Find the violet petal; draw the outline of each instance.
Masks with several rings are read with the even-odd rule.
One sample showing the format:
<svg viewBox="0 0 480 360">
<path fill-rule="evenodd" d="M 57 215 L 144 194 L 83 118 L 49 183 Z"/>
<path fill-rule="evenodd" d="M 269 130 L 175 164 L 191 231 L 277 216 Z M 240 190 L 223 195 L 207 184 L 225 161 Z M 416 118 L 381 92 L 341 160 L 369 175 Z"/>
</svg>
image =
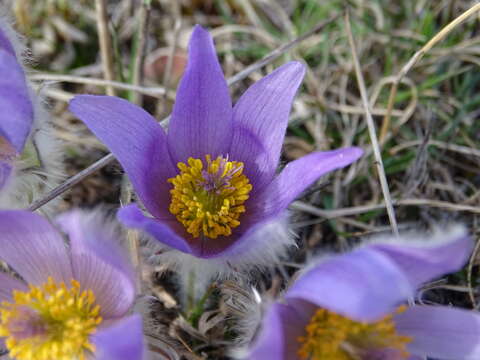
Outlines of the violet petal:
<svg viewBox="0 0 480 360">
<path fill-rule="evenodd" d="M 123 317 L 133 304 L 136 292 L 134 271 L 119 245 L 119 240 L 115 238 L 115 233 L 110 229 L 93 214 L 87 215 L 77 210 L 60 216 L 57 221 L 61 227 L 69 236 L 70 241 L 72 265 L 75 278 L 85 290 L 92 290 L 96 298 L 96 302 L 100 307 L 100 313 L 104 319 Z"/>
<path fill-rule="evenodd" d="M 0 232 L 2 235 L 0 238 L 0 258 L 12 267 L 28 283 L 36 285 L 44 284 L 50 276 L 57 281 L 62 281 L 69 285 L 72 275 L 72 270 L 69 256 L 66 249 L 63 239 L 47 220 L 36 214 L 27 211 L 19 210 L 0 210 Z"/>
<path fill-rule="evenodd" d="M 118 220 L 127 227 L 143 230 L 144 231 L 160 242 L 170 247 L 186 253 L 191 253 L 192 251 L 185 239 L 178 235 L 167 225 L 161 221 L 156 219 L 144 216 L 141 210 L 135 204 L 131 204 L 120 209 L 117 214 Z"/>
<path fill-rule="evenodd" d="M 204 159 L 205 155 L 209 154 L 214 158 L 220 155 L 226 155 L 231 141 L 232 125 L 232 108 L 229 90 L 216 54 L 213 41 L 208 31 L 197 25 L 194 29 L 190 39 L 188 61 L 186 69 L 177 91 L 175 104 L 172 113 L 168 133 L 168 141 L 173 160 L 177 162 L 186 162 L 189 157 Z"/>
<path fill-rule="evenodd" d="M 480 359 L 480 314 L 472 311 L 442 306 L 419 306 L 410 307 L 404 312 L 395 316 L 394 319 L 398 333 L 412 337 L 413 341 L 408 344 L 408 350 L 413 354 L 419 356 L 426 356 L 438 359 L 448 360 L 452 359 L 459 360 L 475 360 Z"/>
<path fill-rule="evenodd" d="M 331 171 L 345 167 L 358 159 L 363 153 L 362 149 L 355 147 L 351 147 L 325 152 L 316 152 L 305 156 L 288 164 L 283 170 L 269 185 L 265 191 L 254 199 L 250 199 L 248 206 L 251 206 L 246 216 L 252 217 L 258 221 L 269 217 L 273 217 L 283 212 L 292 201 L 303 191 L 315 181 L 322 176 Z"/>
<path fill-rule="evenodd" d="M 96 347 L 95 360 L 142 360 L 144 351 L 143 333 L 142 326 L 142 321 L 140 315 L 133 315 L 120 320 L 112 325 L 97 332 L 91 339 Z"/>
<path fill-rule="evenodd" d="M 392 311 L 401 303 L 413 295 L 414 289 L 402 271 L 391 259 L 377 251 L 367 248 L 362 248 L 351 252 L 329 258 L 319 262 L 297 280 L 287 292 L 285 296 L 287 299 L 302 299 L 329 310 L 359 321 L 369 321 L 376 320 Z"/>
<path fill-rule="evenodd" d="M 257 165 L 261 170 L 262 180 L 257 186 L 260 191 L 272 178 L 276 170 L 293 100 L 305 73 L 305 67 L 300 62 L 290 62 L 280 67 L 251 86 L 241 97 L 235 105 L 233 111 L 233 123 L 249 130 L 259 138 L 268 152 L 268 156 L 258 157 L 250 153 L 258 149 L 245 147 L 243 142 L 238 133 L 234 133 L 230 154 L 233 159 L 249 159 L 253 156 L 262 162 Z"/>
<path fill-rule="evenodd" d="M 443 275 L 449 273 L 459 270 L 463 266 L 470 256 L 473 246 L 472 239 L 468 236 L 463 228 L 457 228 L 439 233 L 437 237 L 432 239 L 418 239 L 421 241 L 413 241 L 414 239 L 407 238 L 405 242 L 397 241 L 389 243 L 374 243 L 367 246 L 383 253 L 390 257 L 405 273 L 409 277 L 413 287 L 417 288 L 424 283 Z"/>
<path fill-rule="evenodd" d="M 70 102 L 69 109 L 88 126 L 91 131 L 108 147 L 117 158 L 128 175 L 139 197 L 151 214 L 157 217 L 171 216 L 167 208 L 170 201 L 169 191 L 171 187 L 167 180 L 177 173 L 171 161 L 167 147 L 166 134 L 152 116 L 139 107 L 121 98 L 106 96 L 79 95 Z"/>
<path fill-rule="evenodd" d="M 23 69 L 16 59 L 15 56 L 0 48 L 0 109 L 2 109 L 0 120 L 0 135 L 14 147 L 17 153 L 21 153 L 32 126 L 33 120 L 33 107 L 30 100 Z"/>
</svg>

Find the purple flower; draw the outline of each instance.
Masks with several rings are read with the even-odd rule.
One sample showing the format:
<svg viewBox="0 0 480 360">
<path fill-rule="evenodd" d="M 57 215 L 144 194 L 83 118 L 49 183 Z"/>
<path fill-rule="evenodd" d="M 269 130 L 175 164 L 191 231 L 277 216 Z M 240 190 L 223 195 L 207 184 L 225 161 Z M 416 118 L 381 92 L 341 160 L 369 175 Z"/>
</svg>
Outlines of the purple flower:
<svg viewBox="0 0 480 360">
<path fill-rule="evenodd" d="M 31 359 L 31 353 L 38 360 L 67 359 L 138 360 L 142 358 L 143 347 L 142 324 L 139 315 L 128 315 L 136 296 L 134 272 L 118 246 L 114 232 L 96 219 L 79 212 L 66 213 L 58 219 L 59 225 L 69 237 L 69 247 L 65 246 L 62 235 L 46 220 L 38 215 L 24 211 L 6 210 L 0 212 L 0 260 L 4 261 L 21 276 L 23 281 L 4 273 L 0 273 L 0 347 L 8 349 L 10 358 L 20 360 Z"/>
<path fill-rule="evenodd" d="M 22 153 L 33 123 L 34 113 L 33 106 L 29 96 L 29 92 L 23 68 L 16 55 L 12 41 L 18 41 L 9 27 L 5 24 L 4 20 L 0 18 L 0 107 L 1 111 L 0 120 L 0 190 L 5 186 L 12 172 L 13 166 L 13 161 Z"/>
<path fill-rule="evenodd" d="M 289 164 L 280 174 L 276 175 L 282 145 L 294 96 L 304 76 L 304 66 L 296 61 L 282 66 L 250 87 L 233 107 L 226 82 L 216 55 L 212 37 L 201 27 L 196 25 L 190 41 L 188 65 L 179 87 L 167 134 L 148 113 L 136 106 L 116 97 L 81 95 L 71 101 L 70 108 L 113 152 L 129 176 L 140 199 L 153 217 L 145 217 L 136 205 L 129 205 L 119 211 L 119 218 L 126 226 L 142 229 L 167 246 L 198 258 L 207 258 L 232 262 L 248 257 L 267 262 L 272 248 L 283 242 L 263 231 L 267 226 L 279 230 L 278 222 L 285 219 L 284 213 L 288 205 L 304 190 L 322 175 L 348 165 L 360 157 L 363 152 L 358 148 L 347 148 L 333 151 L 312 153 Z M 188 261 L 196 261 L 190 256 Z"/>
<path fill-rule="evenodd" d="M 317 263 L 302 275 L 285 294 L 285 303 L 274 303 L 267 312 L 262 327 L 249 356 L 250 360 L 271 358 L 280 360 L 311 359 L 348 359 L 379 360 L 420 359 L 427 356 L 437 359 L 471 360 L 480 358 L 480 316 L 474 312 L 451 307 L 418 305 L 407 307 L 400 305 L 413 296 L 419 285 L 429 280 L 461 268 L 468 257 L 472 247 L 471 239 L 459 228 L 423 244 L 409 241 L 397 242 L 380 242 L 362 247 L 343 255 L 335 256 Z"/>
</svg>

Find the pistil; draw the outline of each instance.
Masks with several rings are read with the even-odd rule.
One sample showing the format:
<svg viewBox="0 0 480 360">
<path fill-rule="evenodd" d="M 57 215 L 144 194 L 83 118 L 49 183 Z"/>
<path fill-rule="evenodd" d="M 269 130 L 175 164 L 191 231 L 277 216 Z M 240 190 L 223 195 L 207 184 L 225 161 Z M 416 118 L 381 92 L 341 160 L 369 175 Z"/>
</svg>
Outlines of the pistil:
<svg viewBox="0 0 480 360">
<path fill-rule="evenodd" d="M 228 236 L 232 234 L 232 229 L 240 225 L 239 217 L 245 210 L 244 202 L 249 198 L 248 194 L 253 189 L 248 179 L 243 173 L 243 163 L 229 160 L 228 158 L 218 157 L 212 161 L 210 155 L 206 155 L 204 163 L 201 159 L 189 158 L 187 164 L 181 162 L 177 164 L 181 174 L 167 180 L 174 185 L 171 191 L 172 198 L 169 210 L 193 237 L 198 239 L 201 235 L 214 239 L 220 236 Z"/>
</svg>

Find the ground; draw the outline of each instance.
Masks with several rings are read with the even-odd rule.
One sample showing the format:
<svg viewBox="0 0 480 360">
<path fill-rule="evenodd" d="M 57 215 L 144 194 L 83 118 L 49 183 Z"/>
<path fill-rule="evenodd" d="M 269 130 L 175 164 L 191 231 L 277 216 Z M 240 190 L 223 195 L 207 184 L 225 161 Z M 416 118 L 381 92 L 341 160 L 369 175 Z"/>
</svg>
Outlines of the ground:
<svg viewBox="0 0 480 360">
<path fill-rule="evenodd" d="M 399 230 L 424 229 L 455 222 L 465 223 L 473 237 L 477 239 L 480 208 L 480 130 L 479 113 L 480 55 L 479 12 L 473 13 L 448 32 L 444 27 L 473 6 L 473 1 L 460 0 L 372 1 L 354 0 L 346 1 L 284 0 L 280 1 L 236 0 L 223 1 L 165 0 L 154 1 L 116 0 L 107 1 L 106 15 L 103 19 L 112 45 L 110 55 L 114 83 L 98 83 L 104 76 L 101 60 L 107 54 L 99 47 L 98 15 L 93 0 L 65 0 L 38 1 L 9 0 L 15 15 L 16 29 L 23 34 L 30 49 L 29 76 L 48 103 L 56 133 L 64 142 L 66 177 L 73 176 L 107 154 L 107 150 L 67 109 L 67 101 L 77 93 L 115 94 L 136 102 L 160 120 L 169 115 L 175 96 L 175 90 L 186 60 L 186 44 L 193 25 L 198 23 L 212 31 L 226 77 L 230 78 L 279 48 L 280 56 L 263 66 L 258 66 L 231 87 L 234 102 L 251 83 L 286 61 L 299 60 L 308 66 L 307 75 L 293 107 L 282 159 L 283 164 L 315 150 L 326 150 L 353 145 L 364 148 L 367 154 L 355 164 L 320 181 L 300 197 L 292 206 L 298 249 L 272 273 L 258 274 L 253 283 L 261 294 L 279 292 L 307 257 L 323 251 L 343 251 L 375 234 L 392 232 L 394 226 L 383 204 L 392 204 Z M 234 334 L 228 330 L 230 318 L 236 317 L 227 295 L 241 296 L 242 289 L 233 283 L 217 284 L 204 302 L 181 311 L 173 274 L 160 267 L 144 268 L 147 292 L 157 297 L 151 314 L 158 329 L 163 327 L 168 333 L 172 351 L 190 359 L 225 357 L 225 347 L 231 345 Z M 123 171 L 116 162 L 111 162 L 62 194 L 59 209 L 102 206 L 112 211 L 120 205 L 120 196 L 128 195 L 128 186 L 122 186 Z M 478 309 L 478 258 L 475 251 L 464 270 L 427 286 L 423 300 Z M 354 53 L 358 57 L 384 166 L 377 166 L 359 84 L 354 65 Z M 419 60 L 409 65 L 409 60 L 432 39 L 436 39 Z M 356 50 L 349 43 L 345 15 L 348 11 Z M 380 185 L 380 176 L 385 173 L 391 201 Z M 406 70 L 395 93 L 391 94 L 401 70 Z M 324 25 L 304 38 L 298 37 L 318 28 L 319 23 Z"/>
</svg>

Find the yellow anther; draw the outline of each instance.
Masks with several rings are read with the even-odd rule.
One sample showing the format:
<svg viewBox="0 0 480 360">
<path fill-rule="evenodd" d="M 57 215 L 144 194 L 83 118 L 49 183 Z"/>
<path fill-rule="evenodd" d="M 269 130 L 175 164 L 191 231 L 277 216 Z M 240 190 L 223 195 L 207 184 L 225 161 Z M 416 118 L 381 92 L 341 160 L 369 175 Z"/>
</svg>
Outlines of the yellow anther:
<svg viewBox="0 0 480 360">
<path fill-rule="evenodd" d="M 243 174 L 243 162 L 230 161 L 226 158 L 218 157 L 212 161 L 210 155 L 206 155 L 205 162 L 199 159 L 189 158 L 186 164 L 181 162 L 177 164 L 181 174 L 167 180 L 174 186 L 170 192 L 172 197 L 169 209 L 184 226 L 187 232 L 191 234 L 196 238 L 202 235 L 211 238 L 231 235 L 232 229 L 240 225 L 239 217 L 245 210 L 244 202 L 249 198 L 248 194 L 253 190 L 248 178 Z"/>
<path fill-rule="evenodd" d="M 47 282 L 41 286 L 29 285 L 29 292 L 13 291 L 13 301 L 0 303 L 0 336 L 5 337 L 5 343 L 11 358 L 19 360 L 69 360 L 74 359 L 83 360 L 87 358 L 87 354 L 95 352 L 95 347 L 90 341 L 90 337 L 96 330 L 102 319 L 98 314 L 100 309 L 95 302 L 95 296 L 91 290 L 81 291 L 81 287 L 77 280 L 71 280 L 71 286 L 67 287 L 64 283 L 57 283 L 50 277 Z"/>
<path fill-rule="evenodd" d="M 397 334 L 393 319 L 393 315 L 389 315 L 378 321 L 370 323 L 364 322 L 357 322 L 332 312 L 320 308 L 314 315 L 306 327 L 306 334 L 298 339 L 301 346 L 298 353 L 300 359 L 320 360 L 350 360 L 363 359 L 367 356 L 369 351 L 388 349 L 394 350 L 398 352 L 397 358 L 402 358 L 406 359 L 410 356 L 406 349 L 406 345 L 411 342 L 411 338 Z M 400 307 L 397 311 L 397 313 L 404 311 L 405 307 Z"/>
</svg>

